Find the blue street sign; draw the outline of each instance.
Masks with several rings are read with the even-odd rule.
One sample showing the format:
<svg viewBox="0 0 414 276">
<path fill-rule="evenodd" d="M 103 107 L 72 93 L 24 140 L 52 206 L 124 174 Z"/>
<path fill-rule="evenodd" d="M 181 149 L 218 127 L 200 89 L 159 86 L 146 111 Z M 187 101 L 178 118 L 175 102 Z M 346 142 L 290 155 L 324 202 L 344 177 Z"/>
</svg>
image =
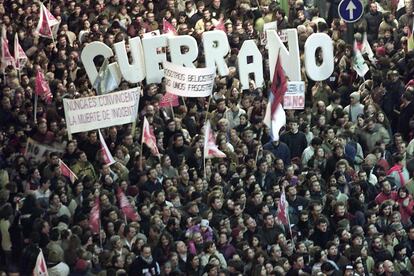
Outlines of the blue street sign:
<svg viewBox="0 0 414 276">
<path fill-rule="evenodd" d="M 338 8 L 338 12 L 340 16 L 344 21 L 348 23 L 352 23 L 358 21 L 361 17 L 363 14 L 363 6 L 360 0 L 342 0 L 339 5 Z"/>
</svg>

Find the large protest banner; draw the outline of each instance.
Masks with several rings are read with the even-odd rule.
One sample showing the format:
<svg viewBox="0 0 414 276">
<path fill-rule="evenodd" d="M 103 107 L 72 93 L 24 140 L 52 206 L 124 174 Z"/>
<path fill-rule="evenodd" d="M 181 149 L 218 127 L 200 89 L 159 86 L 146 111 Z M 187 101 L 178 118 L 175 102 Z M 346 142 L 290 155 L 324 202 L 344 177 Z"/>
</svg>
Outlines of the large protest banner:
<svg viewBox="0 0 414 276">
<path fill-rule="evenodd" d="M 284 99 L 283 106 L 285 110 L 289 110 L 296 109 L 294 110 L 304 109 L 305 105 L 305 83 L 302 81 L 289 81 L 287 85 L 287 90 L 285 94 Z"/>
<path fill-rule="evenodd" d="M 88 97 L 70 100 L 71 99 L 63 99 L 66 122 L 67 124 L 68 133 L 77 133 L 102 128 L 130 123 L 136 119 L 139 101 L 139 90 L 136 88 L 126 90 L 92 97 Z"/>
<path fill-rule="evenodd" d="M 42 144 L 28 137 L 27 141 L 25 155 L 28 158 L 38 162 L 42 162 L 46 160 L 49 154 L 52 152 L 64 153 L 65 147 L 62 145 L 52 145 L 54 146 L 46 145 Z"/>
<path fill-rule="evenodd" d="M 189 68 L 181 66 L 176 65 L 169 62 L 164 62 L 163 64 L 166 87 L 166 91 L 173 94 L 180 96 L 189 97 L 206 97 L 211 95 L 213 88 L 216 73 L 216 68 Z"/>
</svg>

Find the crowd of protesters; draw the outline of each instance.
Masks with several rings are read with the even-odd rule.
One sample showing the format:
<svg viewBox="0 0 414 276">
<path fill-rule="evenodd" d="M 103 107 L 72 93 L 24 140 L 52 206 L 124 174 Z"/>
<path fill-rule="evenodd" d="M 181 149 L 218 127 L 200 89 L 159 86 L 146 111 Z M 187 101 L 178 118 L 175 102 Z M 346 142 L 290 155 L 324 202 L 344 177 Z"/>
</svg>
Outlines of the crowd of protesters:
<svg viewBox="0 0 414 276">
<path fill-rule="evenodd" d="M 40 37 L 36 31 L 39 14 L 39 3 L 27 0 L 0 1 L 0 14 L 12 52 L 15 32 L 29 59 L 20 71 L 8 65 L 2 73 L 0 119 L 0 189 L 1 275 L 31 275 L 40 249 L 44 254 L 49 275 L 386 275 L 412 275 L 414 271 L 414 177 L 414 51 L 409 49 L 414 15 L 412 1 L 364 1 L 365 15 L 353 25 L 344 23 L 338 16 L 338 0 L 293 0 L 276 2 L 268 0 L 215 0 L 211 1 L 157 0 L 150 1 L 120 0 L 52 0 L 44 3 L 60 23 L 54 40 Z M 63 98 L 96 96 L 79 56 L 85 45 L 93 41 L 101 41 L 111 47 L 114 43 L 163 28 L 163 18 L 177 29 L 178 35 L 191 35 L 200 41 L 202 33 L 213 29 L 222 21 L 232 50 L 225 60 L 230 68 L 228 76 L 217 77 L 212 97 L 202 98 L 181 98 L 178 107 L 159 107 L 160 99 L 165 92 L 164 85 L 143 83 L 137 125 L 120 125 L 101 130 L 107 145 L 117 162 L 110 166 L 104 163 L 97 131 L 76 134 L 69 140 L 66 129 Z M 306 84 L 306 105 L 304 110 L 286 110 L 287 124 L 278 141 L 272 141 L 263 122 L 270 84 L 267 49 L 261 44 L 263 25 L 276 20 L 278 29 L 297 28 L 301 59 L 306 38 L 313 33 L 324 32 L 333 38 L 335 71 L 327 81 L 313 82 L 301 71 Z M 251 79 L 249 89 L 242 90 L 237 73 L 237 55 L 243 41 L 255 40 L 264 57 L 266 85 L 262 87 Z M 353 69 L 353 42 L 365 36 L 372 47 L 374 58 L 364 57 L 370 69 L 363 79 Z M 226 158 L 204 159 L 203 127 L 207 119 L 211 121 L 219 149 L 226 154 Z M 48 104 L 41 100 L 34 111 L 34 81 L 37 69 L 44 72 L 53 94 L 53 102 Z M 56 148 L 65 148 L 64 153 L 49 152 L 40 163 L 25 155 L 28 138 Z M 141 147 L 142 120 L 145 115 L 155 133 L 160 157 L 154 156 L 146 145 Z M 122 213 L 116 194 L 120 187 L 140 216 L 133 222 Z M 278 202 L 284 191 L 288 202 L 289 224 L 284 224 L 277 220 Z M 91 232 L 89 216 L 97 198 L 100 203 L 100 233 Z M 68 165 L 79 179 L 73 183 L 60 172 L 59 159 Z M 204 59 L 201 48 L 196 64 L 202 68 Z M 119 90 L 137 86 L 122 81 Z M 104 58 L 98 57 L 96 61 L 98 69 Z"/>
</svg>

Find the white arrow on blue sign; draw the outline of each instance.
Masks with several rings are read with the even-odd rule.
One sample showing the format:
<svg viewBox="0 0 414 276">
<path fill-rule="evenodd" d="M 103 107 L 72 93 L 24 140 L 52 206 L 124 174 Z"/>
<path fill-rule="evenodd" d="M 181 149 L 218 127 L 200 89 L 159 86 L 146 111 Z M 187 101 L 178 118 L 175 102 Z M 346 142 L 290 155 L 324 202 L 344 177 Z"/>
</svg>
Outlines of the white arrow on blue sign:
<svg viewBox="0 0 414 276">
<path fill-rule="evenodd" d="M 346 22 L 351 23 L 355 22 L 359 20 L 363 14 L 363 6 L 360 0 L 342 0 L 339 5 L 338 8 L 338 12 L 341 18 Z"/>
</svg>

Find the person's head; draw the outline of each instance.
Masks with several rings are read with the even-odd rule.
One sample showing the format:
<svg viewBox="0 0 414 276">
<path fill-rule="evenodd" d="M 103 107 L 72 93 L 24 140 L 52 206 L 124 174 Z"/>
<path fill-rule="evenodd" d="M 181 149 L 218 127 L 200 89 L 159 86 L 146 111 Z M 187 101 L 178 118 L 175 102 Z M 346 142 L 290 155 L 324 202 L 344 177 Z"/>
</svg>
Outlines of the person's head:
<svg viewBox="0 0 414 276">
<path fill-rule="evenodd" d="M 351 105 L 355 105 L 355 104 L 359 103 L 360 99 L 360 95 L 359 92 L 354 92 L 352 93 L 351 93 L 350 97 L 350 101 Z"/>
<path fill-rule="evenodd" d="M 258 162 L 257 166 L 260 172 L 266 174 L 268 171 L 268 162 L 263 158 Z"/>
<path fill-rule="evenodd" d="M 383 247 L 383 245 L 381 237 L 377 235 L 377 237 L 376 235 L 372 241 L 372 248 L 375 250 L 381 250 Z"/>
<path fill-rule="evenodd" d="M 184 144 L 184 138 L 182 134 L 180 133 L 176 133 L 178 134 L 175 134 L 173 139 L 174 143 L 174 146 L 177 147 L 182 147 Z"/>
<path fill-rule="evenodd" d="M 391 193 L 391 184 L 389 180 L 387 179 L 384 180 L 380 182 L 381 191 L 385 194 L 387 194 L 387 195 Z"/>
<path fill-rule="evenodd" d="M 272 228 L 274 225 L 275 221 L 273 215 L 270 213 L 265 213 L 264 215 L 263 213 L 263 218 L 265 226 L 268 228 Z"/>
<path fill-rule="evenodd" d="M 299 125 L 298 121 L 293 119 L 289 122 L 289 127 L 293 133 L 296 133 L 298 131 Z"/>
<path fill-rule="evenodd" d="M 376 2 L 372 2 L 374 3 L 371 3 L 369 7 L 370 13 L 376 13 L 378 9 L 377 7 L 377 3 Z"/>
<path fill-rule="evenodd" d="M 218 195 L 216 195 L 211 198 L 211 207 L 215 210 L 219 210 L 221 209 L 223 205 L 223 201 L 221 197 Z"/>
<path fill-rule="evenodd" d="M 244 222 L 246 226 L 249 230 L 253 230 L 254 232 L 255 228 L 256 230 L 257 224 L 254 218 L 249 216 L 249 218 L 248 216 L 246 220 L 245 218 L 245 222 Z M 414 238 L 414 228 L 413 230 L 413 240 Z"/>
<path fill-rule="evenodd" d="M 366 119 L 366 126 L 369 131 L 373 131 L 375 129 L 375 125 L 376 123 L 374 118 L 372 117 L 370 117 Z"/>
<path fill-rule="evenodd" d="M 216 246 L 214 242 L 212 241 L 206 241 L 204 244 L 204 252 L 208 254 L 213 254 L 216 250 Z"/>
<path fill-rule="evenodd" d="M 338 253 L 338 248 L 335 242 L 331 241 L 329 243 L 328 241 L 326 248 L 328 251 L 328 256 L 333 257 L 335 257 Z"/>
<path fill-rule="evenodd" d="M 345 203 L 341 202 L 337 202 L 334 207 L 334 211 L 336 216 L 340 217 L 344 217 L 346 212 L 346 208 Z"/>
<path fill-rule="evenodd" d="M 324 233 L 328 231 L 328 222 L 324 217 L 320 217 L 315 223 L 316 227 L 319 231 Z"/>
<path fill-rule="evenodd" d="M 310 203 L 309 208 L 311 213 L 313 217 L 318 218 L 319 218 L 322 212 L 322 205 L 321 203 L 317 201 L 314 201 Z"/>
<path fill-rule="evenodd" d="M 296 197 L 297 193 L 297 190 L 295 185 L 289 185 L 287 188 L 287 193 L 289 197 Z"/>
<path fill-rule="evenodd" d="M 299 270 L 304 268 L 305 265 L 303 255 L 298 253 L 296 253 L 292 255 L 290 259 L 291 266 L 295 269 Z"/>
<path fill-rule="evenodd" d="M 395 271 L 394 265 L 392 261 L 388 260 L 385 260 L 383 264 L 385 274 L 388 275 L 392 275 Z"/>
</svg>

